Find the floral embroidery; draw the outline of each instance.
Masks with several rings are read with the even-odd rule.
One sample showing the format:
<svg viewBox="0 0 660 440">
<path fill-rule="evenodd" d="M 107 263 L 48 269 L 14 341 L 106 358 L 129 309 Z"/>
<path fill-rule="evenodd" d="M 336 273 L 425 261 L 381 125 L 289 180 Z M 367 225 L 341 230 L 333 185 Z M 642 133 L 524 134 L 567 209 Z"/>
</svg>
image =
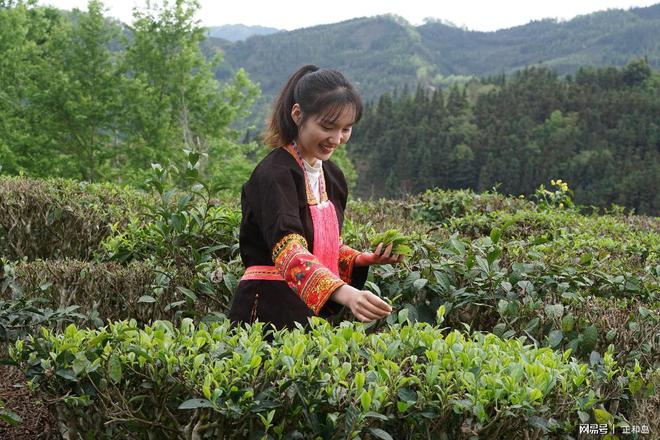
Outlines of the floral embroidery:
<svg viewBox="0 0 660 440">
<path fill-rule="evenodd" d="M 273 248 L 273 261 L 277 269 L 287 283 L 317 316 L 321 309 L 334 290 L 346 283 L 337 277 L 312 254 L 308 250 L 305 238 L 298 234 L 288 234 L 279 241 Z"/>
<path fill-rule="evenodd" d="M 286 247 L 290 246 L 290 242 L 294 241 L 307 250 L 308 246 L 306 239 L 302 235 L 296 234 L 288 234 L 281 239 L 273 248 L 272 253 L 272 258 L 274 262 Z"/>
<path fill-rule="evenodd" d="M 350 283 L 351 281 L 352 274 L 355 261 L 360 252 L 349 247 L 349 246 L 342 244 L 339 249 L 339 258 L 338 263 L 339 271 L 339 275 L 342 280 L 347 283 Z"/>
</svg>

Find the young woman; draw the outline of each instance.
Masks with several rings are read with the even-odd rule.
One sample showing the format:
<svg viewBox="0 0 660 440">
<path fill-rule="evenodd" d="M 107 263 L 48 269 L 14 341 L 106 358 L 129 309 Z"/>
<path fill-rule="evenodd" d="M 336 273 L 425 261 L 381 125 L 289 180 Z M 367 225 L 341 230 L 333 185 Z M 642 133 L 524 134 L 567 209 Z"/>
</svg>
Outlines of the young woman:
<svg viewBox="0 0 660 440">
<path fill-rule="evenodd" d="M 293 328 L 296 323 L 307 324 L 308 318 L 315 315 L 330 319 L 346 306 L 360 321 L 370 321 L 387 316 L 393 309 L 376 295 L 362 289 L 367 278 L 369 265 L 401 262 L 404 256 L 391 255 L 391 245 L 384 250 L 380 244 L 373 253 L 361 253 L 341 243 L 340 235 L 348 193 L 346 180 L 341 170 L 329 160 L 335 150 L 349 140 L 353 124 L 359 121 L 362 113 L 362 101 L 355 89 L 339 71 L 307 65 L 297 70 L 287 81 L 276 99 L 265 140 L 273 149 L 257 166 L 242 190 L 242 220 L 239 239 L 241 257 L 246 269 L 235 293 L 229 316 L 233 323 L 260 321 L 273 324 L 277 328 Z"/>
</svg>

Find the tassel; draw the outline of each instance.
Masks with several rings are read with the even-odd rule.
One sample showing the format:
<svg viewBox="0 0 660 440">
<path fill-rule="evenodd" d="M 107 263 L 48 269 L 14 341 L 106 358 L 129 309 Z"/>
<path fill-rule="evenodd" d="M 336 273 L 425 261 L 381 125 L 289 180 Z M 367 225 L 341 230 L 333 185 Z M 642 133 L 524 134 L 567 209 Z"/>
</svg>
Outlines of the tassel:
<svg viewBox="0 0 660 440">
<path fill-rule="evenodd" d="M 309 206 L 313 223 L 314 231 L 313 254 L 318 258 L 321 263 L 337 276 L 339 276 L 338 262 L 339 256 L 339 227 L 336 212 L 333 204 L 330 200 L 321 204 Z"/>
</svg>

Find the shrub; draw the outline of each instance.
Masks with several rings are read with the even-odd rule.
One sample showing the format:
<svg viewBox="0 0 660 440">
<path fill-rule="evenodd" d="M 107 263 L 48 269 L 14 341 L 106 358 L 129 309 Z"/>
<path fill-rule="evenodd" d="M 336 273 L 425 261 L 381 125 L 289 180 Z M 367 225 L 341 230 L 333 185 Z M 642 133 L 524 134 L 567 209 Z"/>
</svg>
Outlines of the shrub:
<svg viewBox="0 0 660 440">
<path fill-rule="evenodd" d="M 45 297 L 33 295 L 26 295 L 16 279 L 14 268 L 6 261 L 0 258 L 0 359 L 5 353 L 5 345 L 34 332 L 41 326 L 48 326 L 52 328 L 63 328 L 64 324 L 75 322 L 84 322 L 86 317 L 77 312 L 78 306 L 56 307 Z"/>
<path fill-rule="evenodd" d="M 220 309 L 226 309 L 236 284 L 234 273 L 241 265 L 238 257 L 238 240 L 241 212 L 231 207 L 224 207 L 216 205 L 219 188 L 206 182 L 198 171 L 200 154 L 190 151 L 186 151 L 187 164 L 182 168 L 172 164 L 165 168 L 158 164 L 153 164 L 151 173 L 144 186 L 153 194 L 154 202 L 144 206 L 145 210 L 139 219 L 133 219 L 124 230 L 115 229 L 113 234 L 102 243 L 102 249 L 96 257 L 101 261 L 116 261 L 124 264 L 134 261 L 153 261 L 154 265 L 170 268 L 176 272 L 189 274 L 190 278 L 187 284 L 178 288 L 193 305 L 200 296 L 216 301 Z M 211 279 L 218 269 L 223 272 L 225 284 L 228 290 L 218 292 Z"/>
<path fill-rule="evenodd" d="M 143 198 L 138 192 L 127 187 L 107 184 L 93 184 L 58 178 L 42 180 L 23 177 L 4 177 L 0 178 L 0 255 L 11 260 L 18 260 L 24 257 L 30 260 L 40 258 L 44 259 L 67 258 L 89 260 L 101 241 L 111 233 L 111 224 L 124 225 L 130 212 L 137 212 L 139 205 Z"/>
<path fill-rule="evenodd" d="M 483 214 L 500 210 L 512 212 L 518 209 L 533 207 L 533 204 L 525 200 L 505 196 L 496 192 L 475 193 L 471 190 L 445 190 L 434 188 L 411 199 L 412 209 L 412 215 L 415 220 L 433 224 L 447 225 L 451 219 L 477 214 Z"/>
<path fill-rule="evenodd" d="M 191 289 L 196 275 L 183 268 L 158 266 L 154 261 L 135 261 L 127 265 L 112 262 L 96 263 L 73 260 L 56 260 L 44 261 L 35 261 L 16 264 L 14 284 L 20 288 L 26 298 L 39 298 L 40 306 L 61 310 L 72 308 L 86 317 L 88 325 L 101 326 L 108 320 L 128 319 L 133 318 L 142 323 L 157 319 L 169 319 L 177 321 L 185 316 L 202 318 L 208 314 L 223 313 L 227 310 L 231 292 L 235 288 L 237 274 L 243 266 L 218 263 L 217 272 L 224 271 L 217 279 L 211 279 L 214 273 L 209 273 L 207 282 L 212 290 L 204 294 L 194 294 Z"/>
<path fill-rule="evenodd" d="M 549 432 L 570 434 L 578 423 L 606 415 L 618 421 L 626 414 L 610 413 L 603 406 L 612 397 L 608 387 L 614 382 L 619 397 L 653 393 L 653 383 L 643 381 L 639 368 L 620 372 L 610 352 L 605 354 L 602 364 L 594 370 L 550 349 L 525 346 L 517 339 L 503 340 L 491 334 L 448 332 L 428 324 L 398 324 L 378 334 L 366 335 L 361 324 L 344 323 L 336 329 L 314 317 L 309 330 L 273 331 L 271 344 L 265 341 L 263 323 L 232 329 L 227 321 L 194 327 L 191 320 L 184 320 L 178 329 L 163 320 L 141 329 L 133 322 L 118 322 L 99 330 L 80 330 L 71 325 L 59 336 L 43 330 L 41 334 L 16 343 L 13 358 L 21 364 L 34 387 L 41 387 L 54 397 L 61 424 L 66 426 L 68 438 L 164 438 L 242 438 L 267 436 L 277 438 L 417 438 L 438 437 L 467 438 L 477 435 L 487 438 L 527 435 L 536 436 Z M 629 410 L 621 404 L 616 411 Z"/>
<path fill-rule="evenodd" d="M 658 289 L 658 267 L 649 266 L 639 275 L 607 266 L 595 271 L 592 265 L 565 265 L 546 262 L 531 253 L 513 261 L 501 239 L 501 231 L 495 229 L 490 236 L 474 240 L 462 239 L 456 234 L 444 242 L 428 236 L 420 236 L 413 241 L 415 258 L 403 265 L 373 267 L 365 287 L 390 300 L 396 310 L 406 310 L 413 321 L 433 322 L 436 310 L 443 304 L 447 311 L 447 323 L 454 328 L 462 328 L 466 325 L 473 329 L 493 332 L 506 338 L 522 336 L 532 343 L 563 349 L 571 348 L 576 356 L 587 360 L 594 350 L 602 355 L 609 343 L 616 342 L 622 358 L 629 363 L 641 359 L 645 367 L 652 365 L 652 341 L 660 321 L 655 303 Z M 634 321 L 634 329 L 623 339 L 617 339 L 610 331 L 612 327 L 628 327 Z M 391 314 L 387 319 L 391 324 L 395 318 Z M 383 326 L 384 322 L 375 322 L 374 327 Z M 575 321 L 570 326 L 563 319 Z M 615 270 L 609 274 L 603 270 Z"/>
</svg>

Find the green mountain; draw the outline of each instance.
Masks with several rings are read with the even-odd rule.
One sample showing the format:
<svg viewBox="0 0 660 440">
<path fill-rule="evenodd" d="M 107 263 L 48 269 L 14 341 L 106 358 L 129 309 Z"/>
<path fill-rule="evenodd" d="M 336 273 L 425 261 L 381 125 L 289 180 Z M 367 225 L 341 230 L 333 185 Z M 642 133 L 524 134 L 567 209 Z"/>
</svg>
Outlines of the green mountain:
<svg viewBox="0 0 660 440">
<path fill-rule="evenodd" d="M 298 66 L 307 63 L 338 68 L 346 73 L 357 85 L 366 99 L 374 99 L 384 92 L 420 82 L 434 86 L 444 86 L 463 76 L 497 75 L 512 72 L 531 65 L 547 66 L 562 74 L 574 73 L 580 66 L 623 66 L 632 60 L 646 57 L 651 68 L 660 68 L 660 3 L 649 7 L 603 11 L 577 17 L 565 22 L 547 19 L 508 29 L 491 32 L 470 31 L 434 21 L 416 27 L 399 17 L 389 15 L 354 19 L 333 24 L 317 26 L 263 36 L 254 36 L 244 41 L 231 42 L 212 38 L 208 44 L 224 53 L 224 67 L 216 73 L 221 80 L 240 67 L 245 68 L 253 80 L 259 82 L 264 94 L 262 103 L 268 102 L 290 73 Z"/>
<path fill-rule="evenodd" d="M 230 41 L 237 41 L 244 40 L 254 35 L 269 35 L 280 31 L 280 29 L 270 27 L 258 26 L 250 26 L 239 24 L 233 24 L 231 25 L 213 26 L 208 28 L 208 33 L 210 37 L 223 39 Z"/>
</svg>

